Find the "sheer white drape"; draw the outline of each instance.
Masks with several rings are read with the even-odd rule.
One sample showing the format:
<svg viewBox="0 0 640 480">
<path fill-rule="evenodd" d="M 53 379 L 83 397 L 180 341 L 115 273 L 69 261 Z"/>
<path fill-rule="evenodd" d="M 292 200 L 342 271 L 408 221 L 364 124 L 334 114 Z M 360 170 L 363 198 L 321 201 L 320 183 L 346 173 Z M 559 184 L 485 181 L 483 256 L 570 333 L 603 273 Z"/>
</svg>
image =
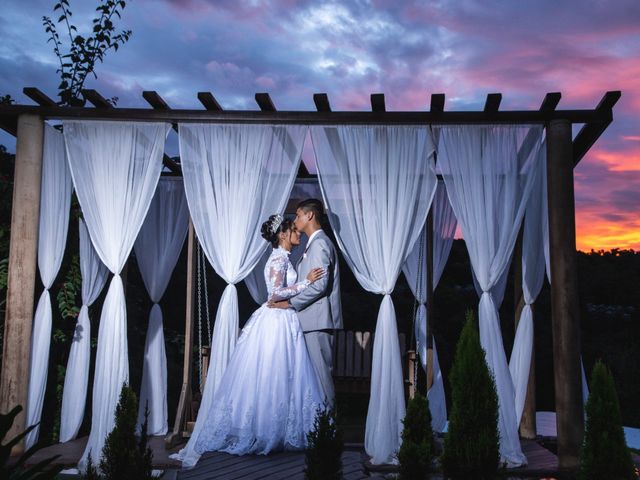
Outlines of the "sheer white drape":
<svg viewBox="0 0 640 480">
<path fill-rule="evenodd" d="M 390 295 L 394 287 L 404 261 L 420 233 L 435 191 L 437 181 L 433 168 L 433 143 L 430 130 L 425 128 L 385 126 L 375 127 L 349 126 L 328 127 L 318 126 L 311 129 L 317 164 L 319 181 L 333 231 L 346 260 L 359 282 L 366 290 L 384 295 L 378 316 L 373 351 L 370 400 L 366 426 L 365 448 L 375 464 L 394 462 L 401 441 L 402 421 L 405 411 L 402 375 L 395 311 Z"/>
<path fill-rule="evenodd" d="M 420 235 L 403 266 L 403 272 L 411 289 L 419 304 L 416 316 L 415 331 L 418 349 L 418 353 L 423 369 L 427 371 L 427 312 L 426 308 L 427 270 L 427 253 L 429 249 L 426 238 L 426 229 L 423 229 Z M 433 290 L 437 287 L 450 253 L 457 225 L 457 221 L 448 200 L 446 190 L 443 182 L 438 182 L 436 192 L 432 203 L 434 238 L 433 255 Z M 436 431 L 443 432 L 447 419 L 446 401 L 442 374 L 439 368 L 435 338 L 433 338 L 432 358 L 433 384 L 427 393 L 432 419 L 432 428 Z M 420 272 L 420 262 L 423 266 Z"/>
<path fill-rule="evenodd" d="M 66 370 L 62 401 L 60 429 L 60 442 L 66 442 L 76 438 L 84 416 L 89 375 L 90 359 L 91 326 L 88 311 L 89 306 L 97 299 L 107 280 L 108 270 L 97 255 L 92 245 L 84 221 L 79 218 L 79 233 L 80 269 L 82 281 L 81 295 L 82 303 L 74 333 Z"/>
<path fill-rule="evenodd" d="M 542 126 L 446 126 L 440 128 L 440 137 L 438 163 L 442 171 L 451 204 L 461 227 L 475 275 L 483 292 L 480 299 L 479 310 L 480 339 L 486 354 L 487 362 L 494 375 L 499 399 L 499 427 L 501 438 L 500 451 L 502 460 L 512 467 L 526 464 L 526 459 L 521 450 L 517 430 L 514 387 L 508 367 L 503 345 L 497 308 L 491 292 L 508 266 L 535 177 L 535 168 L 542 142 Z"/>
<path fill-rule="evenodd" d="M 94 248 L 105 265 L 114 274 L 103 307 L 99 328 L 93 393 L 91 433 L 79 465 L 82 470 L 85 466 L 87 454 L 91 451 L 93 459 L 99 458 L 106 436 L 114 426 L 114 413 L 122 387 L 129 379 L 126 322 L 126 308 L 123 285 L 120 273 L 129 255 L 148 210 L 161 173 L 164 144 L 170 125 L 161 123 L 84 121 L 64 121 L 64 134 L 69 164 L 77 195 Z"/>
<path fill-rule="evenodd" d="M 144 222 L 134 245 L 134 250 L 143 281 L 153 303 L 150 313 L 145 343 L 145 350 L 139 401 L 138 428 L 142 426 L 145 419 L 145 407 L 149 412 L 147 429 L 148 435 L 166 435 L 168 428 L 167 392 L 167 365 L 163 327 L 163 315 L 159 302 L 166 289 L 179 256 L 188 231 L 189 215 L 182 179 L 175 177 L 167 177 L 160 180 Z"/>
<path fill-rule="evenodd" d="M 272 250 L 270 246 L 264 250 L 265 252 L 249 275 L 244 279 L 246 285 L 254 301 L 260 305 L 267 301 L 268 297 L 268 293 L 264 275 L 264 269 Z M 292 261 L 294 265 L 296 264 Z"/>
<path fill-rule="evenodd" d="M 58 273 L 64 254 L 68 229 L 70 202 L 72 190 L 72 184 L 66 160 L 63 135 L 45 123 L 39 226 L 38 251 L 38 266 L 44 289 L 37 306 L 34 318 L 31 345 L 31 354 L 27 412 L 27 425 L 33 425 L 40 422 L 46 387 L 52 324 L 52 309 L 49 291 Z M 26 449 L 38 442 L 39 425 L 25 437 Z"/>
<path fill-rule="evenodd" d="M 228 284 L 223 293 L 218 307 L 211 343 L 212 354 L 199 412 L 209 412 L 213 394 L 223 374 L 237 339 L 239 319 L 236 284 L 245 278 L 253 269 L 264 253 L 265 242 L 260 233 L 261 224 L 272 214 L 283 212 L 297 174 L 307 126 L 187 124 L 179 124 L 180 151 L 186 195 L 194 227 L 203 250 L 214 269 Z M 194 428 L 193 439 L 202 427 L 203 418 L 199 415 Z M 181 455 L 193 446 L 188 444 Z"/>
<path fill-rule="evenodd" d="M 542 147 L 539 152 L 541 157 L 536 168 L 534 184 L 526 207 L 522 245 L 522 287 L 525 304 L 521 313 L 515 335 L 514 343 L 509 363 L 509 367 L 515 390 L 515 408 L 517 425 L 520 424 L 526 398 L 533 345 L 533 337 L 534 331 L 532 306 L 540 292 L 544 281 L 545 271 L 543 224 L 542 218 L 544 214 L 542 196 L 547 193 L 543 186 L 543 170 L 546 164 L 546 150 Z"/>
</svg>

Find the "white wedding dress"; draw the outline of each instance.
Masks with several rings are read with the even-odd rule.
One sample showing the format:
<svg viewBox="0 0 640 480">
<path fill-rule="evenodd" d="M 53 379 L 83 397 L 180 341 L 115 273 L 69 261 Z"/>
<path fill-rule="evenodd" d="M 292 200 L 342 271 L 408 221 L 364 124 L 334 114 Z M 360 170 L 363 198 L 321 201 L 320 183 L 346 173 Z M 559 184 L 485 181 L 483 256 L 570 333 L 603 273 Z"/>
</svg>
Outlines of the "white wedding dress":
<svg viewBox="0 0 640 480">
<path fill-rule="evenodd" d="M 307 447 L 307 433 L 312 429 L 317 411 L 325 406 L 324 394 L 309 356 L 300 323 L 293 309 L 276 309 L 262 305 L 248 320 L 237 343 L 212 401 L 210 410 L 198 412 L 198 421 L 204 415 L 202 428 L 196 430 L 184 449 L 171 457 L 182 461 L 184 467 L 194 466 L 202 454 L 209 451 L 221 451 L 239 455 L 248 454 L 266 454 L 275 450 L 299 450 Z M 270 299 L 286 299 L 296 295 L 309 286 L 309 280 L 296 283 L 297 275 L 288 258 L 289 252 L 281 248 L 275 248 L 270 256 L 265 268 L 265 278 Z"/>
</svg>

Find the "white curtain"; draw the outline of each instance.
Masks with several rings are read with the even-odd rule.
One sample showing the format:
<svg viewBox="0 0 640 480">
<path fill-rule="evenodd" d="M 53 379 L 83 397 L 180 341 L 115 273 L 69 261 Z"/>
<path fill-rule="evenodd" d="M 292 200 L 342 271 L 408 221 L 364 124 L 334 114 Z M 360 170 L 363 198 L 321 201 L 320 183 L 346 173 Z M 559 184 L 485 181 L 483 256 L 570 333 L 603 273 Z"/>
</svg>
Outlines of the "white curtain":
<svg viewBox="0 0 640 480">
<path fill-rule="evenodd" d="M 260 233 L 261 224 L 272 214 L 283 212 L 297 174 L 307 126 L 188 124 L 179 124 L 180 151 L 186 195 L 194 227 L 203 250 L 214 269 L 227 283 L 218 307 L 211 342 L 211 358 L 199 411 L 205 414 L 209 411 L 214 392 L 223 374 L 237 339 L 239 319 L 236 284 L 242 280 L 254 269 L 264 252 L 265 242 Z M 196 438 L 203 422 L 199 415 L 191 438 Z M 192 445 L 188 444 L 179 455 L 184 456 L 191 452 Z"/>
<path fill-rule="evenodd" d="M 95 461 L 101 456 L 104 440 L 114 425 L 114 413 L 122 387 L 129 379 L 125 296 L 120 273 L 129 255 L 147 213 L 161 173 L 164 144 L 170 125 L 162 123 L 82 121 L 64 121 L 64 134 L 70 168 L 78 198 L 93 245 L 101 260 L 114 275 L 104 302 L 99 328 L 93 392 L 91 432 L 79 465 L 83 470 L 89 451 Z"/>
<path fill-rule="evenodd" d="M 515 335 L 514 343 L 509 363 L 509 367 L 515 390 L 515 408 L 517 425 L 520 425 L 527 392 L 533 345 L 534 331 L 532 306 L 539 294 L 544 281 L 545 269 L 543 226 L 542 218 L 544 214 L 542 196 L 547 193 L 543 186 L 543 176 L 542 172 L 546 164 L 546 150 L 542 147 L 539 152 L 541 156 L 536 169 L 534 184 L 526 208 L 522 246 L 522 287 L 525 304 L 521 313 Z"/>
<path fill-rule="evenodd" d="M 79 233 L 80 269 L 82 281 L 81 295 L 82 299 L 82 304 L 74 332 L 66 370 L 62 401 L 60 431 L 60 442 L 66 442 L 76 438 L 84 416 L 89 375 L 90 359 L 91 326 L 88 311 L 89 306 L 97 299 L 107 280 L 108 270 L 97 255 L 92 245 L 84 221 L 79 219 Z"/>
<path fill-rule="evenodd" d="M 27 409 L 27 425 L 33 425 L 40 422 L 46 387 L 52 324 L 52 309 L 49 291 L 58 273 L 63 259 L 67 236 L 72 185 L 66 161 L 63 136 L 50 125 L 45 124 L 41 189 L 38 247 L 38 266 L 44 289 L 36 308 L 33 324 Z M 26 448 L 29 448 L 37 442 L 39 434 L 39 425 L 27 435 L 25 440 Z"/>
<path fill-rule="evenodd" d="M 420 235 L 403 266 L 403 272 L 414 295 L 419 303 L 415 323 L 415 334 L 417 341 L 418 353 L 423 369 L 427 371 L 427 312 L 426 308 L 427 270 L 427 255 L 429 248 L 426 239 L 426 229 L 423 229 Z M 450 253 L 457 225 L 457 221 L 448 200 L 446 191 L 443 181 L 438 183 L 432 206 L 433 218 L 434 239 L 433 252 L 433 290 L 437 287 Z M 432 338 L 433 345 L 432 352 L 432 358 L 433 384 L 427 393 L 432 419 L 432 427 L 435 431 L 442 432 L 445 427 L 447 419 L 446 401 L 442 375 L 439 366 L 435 338 Z M 423 266 L 419 272 L 421 262 Z"/>
<path fill-rule="evenodd" d="M 331 224 L 339 246 L 358 281 L 366 290 L 384 295 L 378 315 L 373 350 L 370 400 L 366 425 L 365 449 L 375 464 L 396 462 L 395 456 L 401 443 L 402 420 L 405 414 L 404 391 L 395 312 L 390 295 L 394 287 L 404 261 L 420 233 L 435 191 L 437 181 L 433 168 L 433 143 L 430 130 L 426 128 L 399 126 L 345 126 L 329 127 L 310 127 L 316 155 L 319 182 Z"/>
<path fill-rule="evenodd" d="M 148 435 L 166 435 L 168 428 L 167 392 L 167 365 L 163 327 L 163 315 L 159 302 L 166 289 L 183 246 L 188 230 L 189 217 L 182 179 L 175 177 L 165 177 L 160 180 L 145 220 L 134 245 L 134 249 L 138 266 L 146 288 L 153 303 L 149 316 L 149 322 L 146 335 L 144 360 L 139 400 L 138 429 L 144 424 L 146 407 L 149 411 L 147 430 Z"/>
<path fill-rule="evenodd" d="M 252 271 L 246 276 L 244 280 L 252 298 L 256 303 L 260 305 L 266 302 L 268 298 L 268 293 L 264 273 L 265 267 L 272 250 L 270 246 L 264 250 L 265 251 Z"/>
<path fill-rule="evenodd" d="M 487 362 L 494 376 L 500 404 L 499 412 L 500 450 L 502 460 L 510 467 L 526 464 L 526 459 L 521 449 L 518 435 L 515 408 L 515 393 L 503 345 L 497 307 L 491 292 L 508 267 L 535 176 L 536 167 L 542 142 L 542 126 L 446 126 L 441 127 L 438 162 L 443 174 L 450 201 L 463 233 L 474 272 L 483 293 L 480 299 L 479 310 L 480 339 L 486 354 Z"/>
</svg>

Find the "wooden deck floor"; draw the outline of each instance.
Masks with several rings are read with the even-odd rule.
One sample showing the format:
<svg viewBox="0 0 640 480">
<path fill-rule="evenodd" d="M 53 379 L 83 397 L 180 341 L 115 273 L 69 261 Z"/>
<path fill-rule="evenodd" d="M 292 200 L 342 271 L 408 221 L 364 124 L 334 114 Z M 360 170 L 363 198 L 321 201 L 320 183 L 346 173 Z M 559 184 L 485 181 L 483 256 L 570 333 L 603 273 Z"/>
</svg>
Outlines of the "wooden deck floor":
<svg viewBox="0 0 640 480">
<path fill-rule="evenodd" d="M 244 456 L 240 457 L 218 452 L 205 454 L 194 468 L 187 470 L 180 470 L 177 474 L 177 480 L 201 480 L 210 479 L 225 480 L 240 479 L 244 480 L 265 479 L 274 480 L 278 479 L 299 480 L 304 479 L 305 458 L 304 454 L 287 452 L 263 456 Z M 360 451 L 346 451 L 342 454 L 344 480 L 353 480 L 368 479 L 369 475 L 364 470 L 363 464 L 365 459 Z"/>
<path fill-rule="evenodd" d="M 304 478 L 305 458 L 303 453 L 284 452 L 265 456 L 236 456 L 218 452 L 205 454 L 193 469 L 180 469 L 180 463 L 170 459 L 168 455 L 178 450 L 165 451 L 163 437 L 152 437 L 149 442 L 154 454 L 153 463 L 155 469 L 168 470 L 163 478 L 180 480 L 229 479 L 280 479 L 295 480 Z M 526 478 L 553 477 L 558 468 L 557 456 L 534 441 L 522 440 L 522 448 L 529 462 L 526 467 L 502 471 L 502 476 Z M 67 443 L 54 445 L 40 450 L 31 458 L 31 464 L 53 455 L 61 455 L 55 463 L 75 468 L 88 438 L 84 437 Z M 369 478 L 383 478 L 382 474 L 367 470 L 367 457 L 362 448 L 348 448 L 343 455 L 343 471 L 345 480 L 357 480 Z"/>
</svg>

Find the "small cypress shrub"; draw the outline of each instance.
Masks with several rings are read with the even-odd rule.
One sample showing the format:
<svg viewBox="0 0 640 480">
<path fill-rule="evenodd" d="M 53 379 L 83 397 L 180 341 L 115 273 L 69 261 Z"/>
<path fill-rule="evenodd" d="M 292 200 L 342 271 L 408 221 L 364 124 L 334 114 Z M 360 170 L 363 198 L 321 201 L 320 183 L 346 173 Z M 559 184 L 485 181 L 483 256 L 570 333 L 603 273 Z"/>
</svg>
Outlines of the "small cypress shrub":
<svg viewBox="0 0 640 480">
<path fill-rule="evenodd" d="M 147 427 L 148 409 L 145 413 L 145 421 L 142 428 L 142 433 L 139 440 L 136 436 L 136 427 L 138 406 L 136 395 L 128 385 L 124 384 L 120 395 L 120 399 L 115 411 L 115 428 L 108 434 L 102 453 L 102 457 L 99 463 L 100 469 L 106 480 L 143 479 L 152 479 L 152 452 L 147 444 Z"/>
<path fill-rule="evenodd" d="M 625 480 L 635 478 L 634 467 L 626 442 L 622 425 L 619 404 L 614 381 L 610 371 L 602 362 L 598 360 L 593 371 L 591 381 L 591 390 L 586 407 L 586 420 L 585 437 L 581 454 L 581 478 L 585 480 L 598 479 Z"/>
<path fill-rule="evenodd" d="M 84 472 L 81 476 L 82 480 L 100 480 L 101 477 L 94 464 L 92 459 L 91 452 L 89 452 L 87 458 L 87 464 L 86 468 Z"/>
<path fill-rule="evenodd" d="M 310 480 L 338 480 L 342 478 L 342 454 L 344 445 L 341 432 L 337 425 L 334 410 L 325 410 L 319 409 L 316 414 L 314 425 L 314 429 L 307 434 L 308 447 L 305 453 L 305 479 Z"/>
<path fill-rule="evenodd" d="M 417 393 L 414 398 L 409 400 L 405 417 L 403 421 L 402 444 L 398 456 L 400 464 L 400 479 L 405 480 L 422 479 L 427 478 L 428 473 L 431 462 L 433 435 L 431 424 L 432 420 L 428 404 L 427 398 Z"/>
<path fill-rule="evenodd" d="M 452 388 L 452 407 L 449 419 L 449 430 L 445 436 L 442 462 L 445 475 L 454 478 L 469 478 L 482 479 L 493 478 L 497 471 L 499 463 L 498 400 L 494 382 L 486 362 L 485 353 L 480 344 L 473 312 L 467 311 L 466 321 L 457 344 L 455 357 L 450 376 Z"/>
</svg>

